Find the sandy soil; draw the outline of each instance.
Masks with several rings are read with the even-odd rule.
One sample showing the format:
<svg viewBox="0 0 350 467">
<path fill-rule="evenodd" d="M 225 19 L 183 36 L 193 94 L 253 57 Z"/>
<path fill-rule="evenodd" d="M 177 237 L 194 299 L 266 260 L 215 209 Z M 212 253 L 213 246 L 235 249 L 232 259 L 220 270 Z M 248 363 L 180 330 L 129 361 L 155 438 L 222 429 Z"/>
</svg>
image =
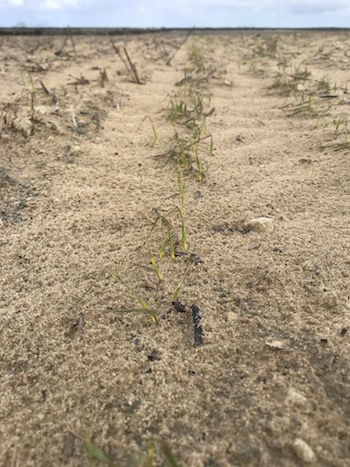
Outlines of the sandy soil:
<svg viewBox="0 0 350 467">
<path fill-rule="evenodd" d="M 81 37 L 65 42 L 63 37 L 0 37 L 0 161 L 1 337 L 0 462 L 2 466 L 79 466 L 103 464 L 95 459 L 89 461 L 88 451 L 98 447 L 115 465 L 124 466 L 143 452 L 150 441 L 156 443 L 155 465 L 167 465 L 160 447 L 165 440 L 182 466 L 350 466 L 350 292 L 349 288 L 350 204 L 349 66 L 350 35 L 343 33 L 282 34 L 190 36 L 167 65 L 184 38 L 171 35 L 113 38 L 125 62 L 125 46 L 143 84 L 137 85 L 107 38 Z M 189 248 L 185 253 L 179 243 L 174 261 L 167 250 L 159 264 L 164 280 L 159 282 L 149 259 L 145 239 L 159 212 L 167 215 L 179 233 L 177 166 L 162 156 L 171 146 L 174 127 L 167 117 L 173 93 L 190 100 L 199 88 L 207 109 L 206 127 L 214 142 L 214 156 L 209 155 L 206 139 L 199 151 L 208 175 L 199 182 L 195 170 L 184 171 L 186 225 Z M 129 310 L 140 307 L 132 293 L 111 274 L 112 269 L 155 310 L 159 324 L 155 325 L 147 314 Z M 203 344 L 195 346 L 191 307 L 195 303 L 202 314 Z M 156 225 L 148 241 L 157 259 L 164 232 Z M 192 263 L 178 299 L 186 312 L 176 311 L 172 304 L 172 293 Z M 151 117 L 160 142 L 157 146 L 149 118 L 142 122 L 146 114 Z"/>
</svg>

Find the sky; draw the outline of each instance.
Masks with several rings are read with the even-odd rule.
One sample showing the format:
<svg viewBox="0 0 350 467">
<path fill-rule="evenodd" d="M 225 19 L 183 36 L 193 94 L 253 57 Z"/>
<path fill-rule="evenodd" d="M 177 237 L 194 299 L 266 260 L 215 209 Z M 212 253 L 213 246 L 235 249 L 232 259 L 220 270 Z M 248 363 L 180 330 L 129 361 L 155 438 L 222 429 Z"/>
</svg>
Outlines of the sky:
<svg viewBox="0 0 350 467">
<path fill-rule="evenodd" d="M 292 27 L 296 28 L 309 27 L 350 27 L 350 0 L 0 0 L 0 27 L 26 26 L 33 27 L 173 27 Z"/>
</svg>

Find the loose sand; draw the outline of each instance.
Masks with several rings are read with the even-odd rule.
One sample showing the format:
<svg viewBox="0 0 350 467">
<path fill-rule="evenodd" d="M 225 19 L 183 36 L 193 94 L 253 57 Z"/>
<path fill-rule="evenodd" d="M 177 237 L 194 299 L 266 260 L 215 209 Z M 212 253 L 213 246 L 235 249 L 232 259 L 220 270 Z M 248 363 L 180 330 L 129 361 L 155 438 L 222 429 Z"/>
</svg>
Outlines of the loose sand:
<svg viewBox="0 0 350 467">
<path fill-rule="evenodd" d="M 184 38 L 165 34 L 112 39 L 122 52 L 125 45 L 144 85 L 133 83 L 120 58 L 106 37 L 79 37 L 65 43 L 62 37 L 0 37 L 0 219 L 0 314 L 1 359 L 0 364 L 0 463 L 4 466 L 86 466 L 89 462 L 84 439 L 88 439 L 119 466 L 127 465 L 153 440 L 156 444 L 156 465 L 165 465 L 159 446 L 165 439 L 182 466 L 350 466 L 350 292 L 349 288 L 350 204 L 350 96 L 347 92 L 350 62 L 350 34 L 308 33 L 191 36 L 167 66 L 166 62 Z M 143 242 L 157 212 L 166 213 L 177 223 L 174 206 L 179 205 L 176 165 L 153 157 L 168 150 L 173 125 L 165 118 L 170 96 L 184 88 L 175 85 L 196 67 L 194 60 L 205 66 L 196 73 L 204 79 L 197 84 L 216 111 L 205 120 L 214 142 L 213 158 L 203 145 L 202 159 L 209 175 L 199 183 L 194 172 L 184 174 L 188 252 L 171 260 L 167 251 L 159 264 L 165 280 L 159 285 Z M 157 327 L 146 314 L 125 310 L 139 306 L 131 293 L 108 271 L 115 270 L 158 313 Z M 195 264 L 178 297 L 186 312 L 173 310 L 170 297 L 193 258 Z M 195 347 L 191 305 L 196 304 L 202 312 L 203 345 Z M 157 225 L 150 245 L 155 255 L 162 235 Z M 151 124 L 146 115 L 153 120 L 160 144 L 156 146 Z M 73 127 L 73 114 L 80 132 Z"/>
</svg>

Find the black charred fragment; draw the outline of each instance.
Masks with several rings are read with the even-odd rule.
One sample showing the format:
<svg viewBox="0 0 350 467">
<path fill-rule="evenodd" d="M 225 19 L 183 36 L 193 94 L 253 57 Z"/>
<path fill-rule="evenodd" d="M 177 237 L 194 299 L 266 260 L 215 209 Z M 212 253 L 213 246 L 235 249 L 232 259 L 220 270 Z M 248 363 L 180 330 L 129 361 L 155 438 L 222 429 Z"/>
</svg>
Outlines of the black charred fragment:
<svg viewBox="0 0 350 467">
<path fill-rule="evenodd" d="M 203 330 L 201 324 L 201 313 L 197 305 L 193 304 L 191 307 L 192 313 L 193 322 L 194 330 L 194 344 L 195 346 L 199 346 L 203 344 Z"/>
</svg>

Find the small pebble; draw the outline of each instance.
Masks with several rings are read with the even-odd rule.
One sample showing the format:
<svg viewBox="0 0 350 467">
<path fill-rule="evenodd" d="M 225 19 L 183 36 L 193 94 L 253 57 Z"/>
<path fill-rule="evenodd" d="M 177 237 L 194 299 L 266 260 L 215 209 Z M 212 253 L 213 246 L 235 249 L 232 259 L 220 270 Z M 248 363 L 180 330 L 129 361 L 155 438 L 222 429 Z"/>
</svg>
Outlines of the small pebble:
<svg viewBox="0 0 350 467">
<path fill-rule="evenodd" d="M 275 350 L 281 350 L 285 348 L 286 347 L 286 343 L 285 341 L 275 340 L 274 341 L 268 342 L 266 342 L 266 345 L 271 348 Z"/>
<path fill-rule="evenodd" d="M 304 405 L 307 401 L 306 397 L 300 393 L 296 391 L 293 387 L 290 387 L 288 390 L 287 396 L 285 401 L 287 404 L 296 405 Z"/>
<path fill-rule="evenodd" d="M 315 454 L 311 447 L 303 440 L 299 438 L 296 438 L 293 445 L 296 454 L 299 458 L 300 459 L 306 463 L 311 463 L 315 462 L 316 458 Z"/>
<path fill-rule="evenodd" d="M 246 221 L 245 220 L 244 227 L 247 232 L 251 231 L 260 232 L 264 232 L 272 231 L 274 228 L 273 219 L 265 217 L 258 217 L 260 218 L 256 218 Z"/>
<path fill-rule="evenodd" d="M 327 291 L 322 295 L 319 301 L 319 304 L 323 307 L 329 309 L 335 308 L 338 304 L 338 297 L 336 292 L 334 291 Z"/>
</svg>

